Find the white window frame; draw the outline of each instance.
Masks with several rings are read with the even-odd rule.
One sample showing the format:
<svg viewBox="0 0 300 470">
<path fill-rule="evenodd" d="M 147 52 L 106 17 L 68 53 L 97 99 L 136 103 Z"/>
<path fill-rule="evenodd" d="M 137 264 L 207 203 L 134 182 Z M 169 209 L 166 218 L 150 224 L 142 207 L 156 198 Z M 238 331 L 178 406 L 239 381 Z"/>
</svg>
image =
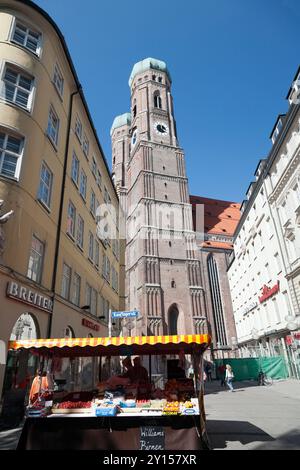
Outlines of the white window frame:
<svg viewBox="0 0 300 470">
<path fill-rule="evenodd" d="M 95 266 L 98 270 L 99 269 L 100 261 L 100 247 L 99 243 L 95 238 L 94 258 Z"/>
<path fill-rule="evenodd" d="M 9 130 L 4 128 L 0 127 L 0 133 L 4 134 L 4 138 L 3 147 L 0 147 L 0 176 L 3 177 L 16 180 L 18 181 L 20 176 L 21 167 L 24 151 L 24 147 L 25 141 L 24 137 Z M 4 160 L 3 154 L 7 154 L 17 159 L 14 176 L 10 176 L 2 173 L 2 169 Z M 7 150 L 7 142 L 9 137 L 20 140 L 20 153 L 18 154 L 10 150 Z"/>
<path fill-rule="evenodd" d="M 83 169 L 81 169 L 80 174 L 80 183 L 79 190 L 80 194 L 84 200 L 85 201 L 86 201 L 87 187 L 87 176 Z M 85 182 L 84 195 L 82 192 L 82 182 L 84 178 Z"/>
<path fill-rule="evenodd" d="M 87 137 L 86 133 L 84 133 L 83 136 L 82 146 L 83 152 L 88 159 L 89 151 L 89 141 Z"/>
<path fill-rule="evenodd" d="M 91 302 L 90 306 L 91 306 L 90 310 L 91 314 L 93 314 L 95 317 L 97 314 L 97 290 L 93 288 L 91 288 Z"/>
<path fill-rule="evenodd" d="M 91 306 L 92 290 L 92 286 L 88 283 L 86 281 L 86 287 L 85 298 L 85 302 L 88 307 L 89 305 L 89 310 L 91 313 Z"/>
<path fill-rule="evenodd" d="M 99 169 L 97 169 L 97 175 L 96 177 L 97 185 L 102 192 L 102 177 L 101 173 Z"/>
<path fill-rule="evenodd" d="M 67 221 L 67 231 L 68 235 L 72 237 L 72 239 L 75 239 L 76 225 L 76 208 L 74 204 L 73 204 L 71 200 L 70 199 L 68 204 Z M 72 206 L 74 217 L 71 219 L 70 218 L 70 209 Z M 69 219 L 72 222 L 70 226 L 69 221 Z"/>
<path fill-rule="evenodd" d="M 94 176 L 97 181 L 97 173 L 98 169 L 96 160 L 94 156 L 92 158 L 92 167 L 91 169 Z"/>
<path fill-rule="evenodd" d="M 88 256 L 89 260 L 93 262 L 94 260 L 94 236 L 92 232 L 90 230 L 89 232 L 89 239 L 88 252 Z"/>
<path fill-rule="evenodd" d="M 34 234 L 33 233 L 31 240 L 31 244 L 28 263 L 27 274 L 27 278 L 32 280 L 37 283 L 40 284 L 42 279 L 44 260 L 45 252 L 45 242 L 43 242 Z M 39 256 L 38 269 L 36 273 L 32 268 L 30 269 L 30 260 L 31 262 L 33 252 Z M 42 252 L 39 252 L 33 248 L 33 241 L 35 240 L 39 243 L 42 248 Z M 32 267 L 33 265 L 34 267 L 35 263 L 33 260 Z M 31 270 L 31 275 L 28 271 Z M 35 274 L 35 276 L 32 275 Z"/>
<path fill-rule="evenodd" d="M 41 169 L 40 174 L 40 180 L 38 194 L 38 198 L 39 202 L 45 206 L 46 206 L 46 208 L 50 210 L 52 193 L 53 177 L 53 173 L 48 166 L 45 161 L 42 161 Z M 50 176 L 50 183 L 48 188 L 47 185 L 42 179 L 42 176 L 43 168 L 44 168 L 49 172 Z M 42 183 L 48 190 L 48 199 L 47 201 L 43 200 L 41 193 Z"/>
<path fill-rule="evenodd" d="M 96 215 L 96 197 L 95 193 L 92 188 L 91 190 L 90 197 L 90 211 L 94 218 Z"/>
<path fill-rule="evenodd" d="M 74 272 L 73 280 L 73 284 L 72 303 L 75 305 L 79 307 L 80 305 L 81 284 L 81 276 L 76 272 Z"/>
<path fill-rule="evenodd" d="M 9 62 L 5 62 L 2 70 L 1 79 L 1 93 L 0 95 L 2 100 L 15 106 L 26 111 L 31 112 L 33 107 L 33 99 L 36 87 L 35 77 L 33 76 L 25 70 L 16 65 Z M 17 92 L 19 90 L 24 93 L 28 93 L 28 99 L 26 107 L 21 104 L 16 102 Z M 14 96 L 13 101 L 5 97 L 5 82 L 15 87 Z M 15 84 L 6 80 L 5 79 L 5 74 L 8 69 L 17 74 L 17 83 Z M 31 80 L 31 88 L 32 89 L 28 90 L 19 85 L 21 75 Z"/>
<path fill-rule="evenodd" d="M 79 248 L 83 250 L 84 242 L 84 219 L 78 213 L 77 220 L 76 238 L 76 242 Z"/>
<path fill-rule="evenodd" d="M 57 147 L 58 141 L 59 130 L 60 124 L 60 120 L 57 113 L 56 113 L 55 109 L 51 104 L 50 106 L 48 115 L 48 119 L 47 130 L 46 132 L 49 139 L 54 146 Z M 51 113 L 56 119 L 57 121 L 57 127 L 55 130 L 55 136 L 52 135 L 49 130 L 50 120 Z M 53 123 L 52 119 L 51 121 L 51 125 Z M 54 127 L 51 128 L 54 129 Z"/>
<path fill-rule="evenodd" d="M 58 64 L 56 63 L 55 62 L 54 68 L 53 79 L 53 83 L 55 87 L 56 90 L 61 98 L 63 98 L 64 84 L 64 78 L 60 68 Z M 58 77 L 58 80 L 55 78 Z M 61 83 L 61 85 L 58 84 Z"/>
<path fill-rule="evenodd" d="M 78 189 L 79 181 L 80 171 L 80 167 L 79 158 L 77 156 L 75 151 L 73 151 L 72 158 L 71 174 L 71 178 L 73 182 L 74 182 Z M 77 179 L 74 179 L 74 172 L 73 174 L 74 166 L 74 161 L 76 161 L 78 165 L 77 169 L 78 169 L 77 175 Z"/>
<path fill-rule="evenodd" d="M 75 133 L 80 142 L 81 144 L 82 142 L 82 135 L 83 129 L 82 122 L 78 115 L 76 116 L 75 125 Z"/>
<path fill-rule="evenodd" d="M 61 291 L 61 295 L 64 299 L 69 300 L 70 296 L 70 291 L 72 275 L 72 270 L 70 266 L 67 263 L 63 262 L 62 277 Z M 68 270 L 69 276 L 65 276 L 65 266 Z M 65 294 L 64 289 L 66 287 L 67 287 L 67 291 Z M 67 284 L 65 284 L 65 282 L 67 279 Z"/>
<path fill-rule="evenodd" d="M 40 58 L 41 57 L 42 49 L 43 37 L 42 33 L 16 17 L 14 18 L 13 27 L 11 28 L 10 41 L 10 42 L 19 46 L 25 49 L 36 56 Z M 25 44 L 22 44 L 14 39 L 15 32 L 17 27 L 17 23 L 21 24 L 26 30 L 25 36 L 26 40 L 25 39 Z M 39 39 L 37 41 L 37 47 L 36 51 L 34 51 L 30 48 L 26 46 L 26 43 L 29 36 L 29 30 L 39 35 Z"/>
</svg>

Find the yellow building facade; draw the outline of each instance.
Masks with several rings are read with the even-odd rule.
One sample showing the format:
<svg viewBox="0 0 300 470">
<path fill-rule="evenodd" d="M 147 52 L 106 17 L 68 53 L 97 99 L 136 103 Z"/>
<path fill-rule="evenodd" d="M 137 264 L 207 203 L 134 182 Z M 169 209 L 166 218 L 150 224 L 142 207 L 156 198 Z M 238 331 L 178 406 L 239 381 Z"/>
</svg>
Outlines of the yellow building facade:
<svg viewBox="0 0 300 470">
<path fill-rule="evenodd" d="M 119 201 L 75 70 L 62 34 L 51 18 L 41 9 L 29 1 L 0 0 L 0 199 L 4 201 L 1 212 L 14 211 L 13 217 L 0 227 L 0 336 L 2 353 L 9 339 L 24 338 L 105 336 L 107 332 L 109 311 L 123 309 L 124 296 L 119 278 L 123 258 L 118 237 L 118 217 Z M 0 369 L 0 391 L 3 384 L 5 368 L 3 354 Z"/>
</svg>

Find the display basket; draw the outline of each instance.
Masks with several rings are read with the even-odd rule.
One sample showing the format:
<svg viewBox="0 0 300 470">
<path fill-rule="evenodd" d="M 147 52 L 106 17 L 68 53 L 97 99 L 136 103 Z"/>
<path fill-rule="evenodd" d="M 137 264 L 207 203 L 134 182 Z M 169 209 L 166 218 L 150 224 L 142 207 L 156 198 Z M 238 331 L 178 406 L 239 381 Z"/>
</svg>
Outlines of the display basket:
<svg viewBox="0 0 300 470">
<path fill-rule="evenodd" d="M 95 411 L 95 415 L 98 417 L 105 417 L 116 416 L 117 412 L 117 407 L 104 408 L 98 407 Z"/>
</svg>

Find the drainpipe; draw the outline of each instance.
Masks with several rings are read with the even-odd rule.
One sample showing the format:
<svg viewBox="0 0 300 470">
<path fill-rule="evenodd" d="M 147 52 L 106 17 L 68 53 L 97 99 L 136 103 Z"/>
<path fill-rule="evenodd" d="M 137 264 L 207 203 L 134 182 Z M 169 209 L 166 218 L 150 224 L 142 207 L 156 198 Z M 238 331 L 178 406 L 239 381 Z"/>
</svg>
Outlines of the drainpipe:
<svg viewBox="0 0 300 470">
<path fill-rule="evenodd" d="M 49 338 L 51 337 L 52 325 L 54 310 L 55 294 L 55 290 L 57 278 L 58 262 L 59 256 L 59 252 L 61 237 L 61 233 L 62 219 L 65 190 L 67 172 L 68 158 L 70 139 L 70 133 L 72 117 L 73 105 L 73 100 L 75 95 L 82 92 L 82 88 L 80 84 L 76 91 L 71 94 L 70 97 L 69 109 L 68 116 L 67 131 L 64 158 L 63 174 L 61 195 L 60 200 L 59 212 L 57 229 L 55 250 L 54 259 L 54 263 L 52 281 L 51 288 L 53 299 L 53 311 L 49 318 L 47 336 Z"/>
</svg>

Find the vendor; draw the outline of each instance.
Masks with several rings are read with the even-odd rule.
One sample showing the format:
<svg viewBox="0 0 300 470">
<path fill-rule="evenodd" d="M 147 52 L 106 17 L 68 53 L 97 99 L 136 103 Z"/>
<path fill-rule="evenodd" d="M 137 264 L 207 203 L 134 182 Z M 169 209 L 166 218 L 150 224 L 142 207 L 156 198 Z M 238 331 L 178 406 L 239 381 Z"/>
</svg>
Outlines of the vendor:
<svg viewBox="0 0 300 470">
<path fill-rule="evenodd" d="M 110 358 L 108 355 L 105 359 L 105 361 L 102 367 L 101 374 L 101 380 L 103 381 L 107 381 L 111 376 L 111 369 Z"/>
<path fill-rule="evenodd" d="M 140 357 L 136 357 L 133 361 L 134 365 L 132 369 L 129 372 L 129 377 L 132 382 L 139 381 L 145 382 L 149 382 L 149 377 L 147 369 L 141 365 L 141 362 Z"/>
<path fill-rule="evenodd" d="M 40 396 L 49 393 L 49 385 L 46 372 L 41 372 L 43 371 L 38 369 L 37 374 L 32 383 L 30 391 L 29 398 L 30 404 L 34 404 Z"/>
</svg>

